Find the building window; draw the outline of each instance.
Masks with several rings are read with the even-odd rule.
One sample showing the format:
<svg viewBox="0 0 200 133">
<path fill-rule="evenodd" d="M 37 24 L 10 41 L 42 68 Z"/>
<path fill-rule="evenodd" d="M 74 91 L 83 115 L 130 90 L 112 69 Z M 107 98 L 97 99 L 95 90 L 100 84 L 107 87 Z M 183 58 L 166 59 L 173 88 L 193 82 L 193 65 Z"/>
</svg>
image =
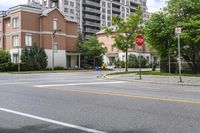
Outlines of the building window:
<svg viewBox="0 0 200 133">
<path fill-rule="evenodd" d="M 32 46 L 32 36 L 30 35 L 26 35 L 25 38 L 25 45 L 28 46 Z"/>
<path fill-rule="evenodd" d="M 74 14 L 74 9 L 70 9 L 70 14 Z"/>
<path fill-rule="evenodd" d="M 64 5 L 68 5 L 68 0 L 64 0 Z"/>
<path fill-rule="evenodd" d="M 74 2 L 71 1 L 70 4 L 71 7 L 74 7 Z"/>
<path fill-rule="evenodd" d="M 125 9 L 126 8 L 122 7 L 122 11 L 125 11 Z"/>
<path fill-rule="evenodd" d="M 19 26 L 19 17 L 14 17 L 12 20 L 12 24 L 13 28 L 18 28 Z"/>
<path fill-rule="evenodd" d="M 129 8 L 126 8 L 126 12 L 129 13 Z"/>
<path fill-rule="evenodd" d="M 102 7 L 105 7 L 106 5 L 105 1 L 102 1 Z"/>
<path fill-rule="evenodd" d="M 104 15 L 102 15 L 102 19 L 106 19 L 106 16 Z"/>
<path fill-rule="evenodd" d="M 67 13 L 68 13 L 68 8 L 64 8 L 64 12 Z"/>
<path fill-rule="evenodd" d="M 111 19 L 111 17 L 109 16 L 107 16 L 107 20 L 110 21 Z"/>
<path fill-rule="evenodd" d="M 111 10 L 107 10 L 107 14 L 111 14 Z"/>
<path fill-rule="evenodd" d="M 74 19 L 74 17 L 72 16 L 69 17 L 72 19 Z"/>
<path fill-rule="evenodd" d="M 106 13 L 106 12 L 105 8 L 102 8 L 102 13 Z"/>
<path fill-rule="evenodd" d="M 56 19 L 54 20 L 53 21 L 53 30 L 58 30 L 58 20 Z"/>
<path fill-rule="evenodd" d="M 19 45 L 19 36 L 18 35 L 14 35 L 12 38 L 12 42 L 14 47 L 20 46 Z"/>
<path fill-rule="evenodd" d="M 107 3 L 107 7 L 110 8 L 111 8 L 111 3 Z"/>
</svg>

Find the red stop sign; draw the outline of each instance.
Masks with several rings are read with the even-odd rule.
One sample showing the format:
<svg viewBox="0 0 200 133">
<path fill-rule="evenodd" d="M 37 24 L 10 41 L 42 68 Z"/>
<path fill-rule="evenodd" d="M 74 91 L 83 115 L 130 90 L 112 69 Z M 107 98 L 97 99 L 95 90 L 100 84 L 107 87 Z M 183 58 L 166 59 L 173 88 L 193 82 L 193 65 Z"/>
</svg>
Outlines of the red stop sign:
<svg viewBox="0 0 200 133">
<path fill-rule="evenodd" d="M 144 42 L 144 38 L 142 34 L 138 34 L 135 39 L 135 41 L 138 46 L 142 46 Z"/>
</svg>

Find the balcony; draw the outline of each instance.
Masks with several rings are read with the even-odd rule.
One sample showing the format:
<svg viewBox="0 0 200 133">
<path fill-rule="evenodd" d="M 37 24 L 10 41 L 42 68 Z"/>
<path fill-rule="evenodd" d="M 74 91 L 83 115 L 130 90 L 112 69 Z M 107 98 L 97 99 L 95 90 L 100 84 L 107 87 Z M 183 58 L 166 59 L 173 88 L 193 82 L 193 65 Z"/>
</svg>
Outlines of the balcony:
<svg viewBox="0 0 200 133">
<path fill-rule="evenodd" d="M 101 30 L 96 29 L 86 28 L 85 27 L 84 32 L 91 33 L 96 33 L 100 31 Z"/>
<path fill-rule="evenodd" d="M 98 23 L 92 22 L 86 21 L 85 20 L 84 25 L 95 27 L 101 28 L 100 27 L 100 23 Z"/>
<path fill-rule="evenodd" d="M 100 8 L 100 3 L 94 2 L 87 0 L 86 0 L 82 3 L 85 5 L 92 6 L 92 7 L 96 7 Z"/>
<path fill-rule="evenodd" d="M 120 5 L 120 0 L 112 0 L 112 2 L 119 3 Z"/>
<path fill-rule="evenodd" d="M 112 10 L 113 12 L 117 12 L 120 13 L 120 8 L 113 7 Z"/>
<path fill-rule="evenodd" d="M 96 20 L 96 21 L 100 21 L 100 16 L 97 16 L 86 14 L 84 16 L 85 19 Z"/>
<path fill-rule="evenodd" d="M 140 4 L 139 0 L 131 0 L 130 3 L 130 7 L 136 7 L 140 5 Z"/>
<path fill-rule="evenodd" d="M 100 10 L 92 8 L 86 7 L 85 6 L 84 11 L 87 12 L 93 13 L 100 14 Z"/>
<path fill-rule="evenodd" d="M 117 14 L 113 13 L 112 16 L 115 17 L 120 17 L 120 14 Z"/>
</svg>

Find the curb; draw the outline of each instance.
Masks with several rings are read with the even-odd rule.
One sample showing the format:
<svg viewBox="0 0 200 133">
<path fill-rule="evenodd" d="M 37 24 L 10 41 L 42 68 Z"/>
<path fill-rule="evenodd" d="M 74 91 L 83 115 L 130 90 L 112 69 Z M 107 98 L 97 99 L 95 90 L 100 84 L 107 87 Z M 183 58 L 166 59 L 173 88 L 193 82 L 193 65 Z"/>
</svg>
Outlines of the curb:
<svg viewBox="0 0 200 133">
<path fill-rule="evenodd" d="M 106 75 L 105 74 L 103 78 L 110 80 L 119 80 L 117 81 L 121 80 L 119 81 L 135 82 L 147 83 L 160 84 L 176 85 L 183 86 L 200 86 L 200 84 L 185 83 L 183 82 L 184 83 L 180 83 L 176 82 L 178 83 L 172 82 L 160 82 L 150 81 L 146 81 L 138 79 L 128 80 L 116 78 L 122 76 L 120 75 L 114 77 Z"/>
</svg>

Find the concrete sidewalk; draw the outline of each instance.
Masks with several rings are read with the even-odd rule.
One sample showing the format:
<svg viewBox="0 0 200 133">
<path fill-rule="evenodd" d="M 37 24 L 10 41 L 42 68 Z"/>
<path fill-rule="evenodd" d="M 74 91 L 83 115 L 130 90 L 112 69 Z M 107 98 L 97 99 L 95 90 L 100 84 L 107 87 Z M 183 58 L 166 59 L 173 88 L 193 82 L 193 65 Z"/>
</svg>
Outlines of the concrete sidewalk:
<svg viewBox="0 0 200 133">
<path fill-rule="evenodd" d="M 105 78 L 110 79 L 116 80 L 120 80 L 132 82 L 144 82 L 148 83 L 165 84 L 173 84 L 178 85 L 195 86 L 200 86 L 200 77 L 194 77 L 182 76 L 183 83 L 182 81 L 180 84 L 179 80 L 179 76 L 165 76 L 149 75 L 142 75 L 142 79 L 140 81 L 139 77 L 140 76 L 134 73 L 130 74 L 116 75 L 109 75 L 105 76 Z"/>
</svg>

